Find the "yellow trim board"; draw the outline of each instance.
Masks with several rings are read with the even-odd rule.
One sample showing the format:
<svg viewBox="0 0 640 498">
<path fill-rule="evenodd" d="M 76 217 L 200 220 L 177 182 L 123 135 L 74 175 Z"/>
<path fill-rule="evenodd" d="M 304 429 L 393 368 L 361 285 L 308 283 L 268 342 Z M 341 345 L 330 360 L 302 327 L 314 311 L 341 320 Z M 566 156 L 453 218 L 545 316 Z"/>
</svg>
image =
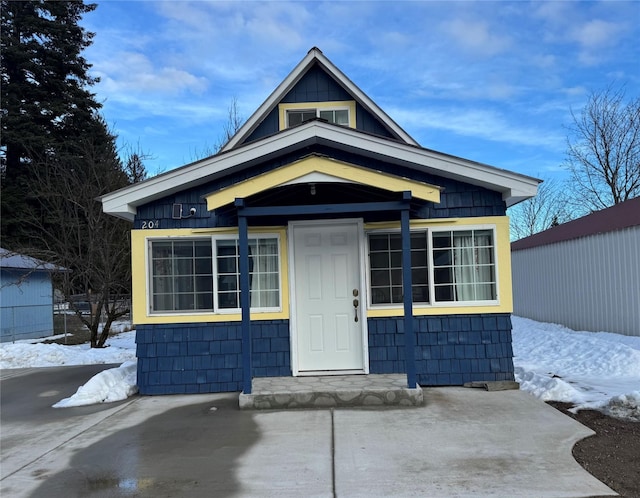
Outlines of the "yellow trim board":
<svg viewBox="0 0 640 498">
<path fill-rule="evenodd" d="M 489 303 L 485 305 L 469 305 L 462 303 L 458 305 L 415 305 L 413 309 L 413 316 L 460 314 L 513 313 L 512 279 L 509 222 L 508 216 L 491 216 L 487 217 L 453 218 L 430 220 L 411 220 L 410 228 L 431 228 L 440 229 L 488 226 L 495 226 L 496 268 L 496 280 L 498 288 L 498 303 Z M 395 307 L 375 308 L 367 308 L 367 317 L 392 317 L 405 316 L 402 306 Z M 365 223 L 365 231 L 401 229 L 399 222 Z"/>
<path fill-rule="evenodd" d="M 287 128 L 286 123 L 286 111 L 291 110 L 322 109 L 342 109 L 347 108 L 349 111 L 349 127 L 356 129 L 356 102 L 352 100 L 350 101 L 338 101 L 316 102 L 284 103 L 278 104 L 279 120 L 279 130 L 281 131 Z"/>
<path fill-rule="evenodd" d="M 241 321 L 241 313 L 217 313 L 209 312 L 187 313 L 164 313 L 150 314 L 147 289 L 149 278 L 147 274 L 147 240 L 157 238 L 208 238 L 215 234 L 220 235 L 224 234 L 237 235 L 238 231 L 237 227 L 216 229 L 214 233 L 203 233 L 197 229 L 131 230 L 132 271 L 132 321 L 135 325 L 142 324 L 183 323 L 197 323 L 235 321 Z M 251 320 L 274 320 L 289 319 L 290 308 L 289 297 L 289 280 L 287 230 L 283 227 L 255 227 L 249 229 L 249 234 L 262 233 L 276 233 L 280 236 L 281 300 L 281 311 L 257 313 L 251 313 Z"/>
<path fill-rule="evenodd" d="M 238 183 L 207 195 L 205 197 L 209 211 L 231 203 L 237 198 L 244 198 L 284 184 L 312 173 L 323 173 L 343 180 L 374 187 L 393 192 L 411 191 L 412 195 L 416 198 L 436 203 L 440 203 L 440 187 L 364 168 L 340 161 L 324 157 L 310 156 L 274 170 Z"/>
</svg>

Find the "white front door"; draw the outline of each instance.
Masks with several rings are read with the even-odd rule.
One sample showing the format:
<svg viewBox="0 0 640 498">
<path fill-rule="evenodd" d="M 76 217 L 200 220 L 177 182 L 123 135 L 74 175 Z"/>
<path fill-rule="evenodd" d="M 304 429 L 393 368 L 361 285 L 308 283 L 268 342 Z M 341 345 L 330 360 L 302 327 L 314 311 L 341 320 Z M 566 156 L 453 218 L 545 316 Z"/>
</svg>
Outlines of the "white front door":
<svg viewBox="0 0 640 498">
<path fill-rule="evenodd" d="M 331 373 L 362 373 L 365 369 L 363 344 L 366 318 L 362 313 L 364 298 L 361 286 L 361 262 L 359 245 L 361 226 L 358 221 L 328 221 L 320 223 L 292 223 L 290 232 L 292 236 L 293 289 L 292 342 L 296 350 L 293 358 L 294 374 Z"/>
</svg>

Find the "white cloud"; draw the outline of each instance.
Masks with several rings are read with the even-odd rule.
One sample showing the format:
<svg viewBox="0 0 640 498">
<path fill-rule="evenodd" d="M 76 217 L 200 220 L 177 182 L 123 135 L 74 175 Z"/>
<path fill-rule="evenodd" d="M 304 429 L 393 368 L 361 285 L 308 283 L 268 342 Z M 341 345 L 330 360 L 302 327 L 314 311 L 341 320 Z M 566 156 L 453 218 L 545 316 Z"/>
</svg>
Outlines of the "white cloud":
<svg viewBox="0 0 640 498">
<path fill-rule="evenodd" d="M 564 49 L 565 53 L 584 66 L 591 66 L 611 60 L 612 56 L 609 52 L 613 48 L 619 49 L 619 45 L 629 31 L 633 29 L 628 20 L 638 16 L 638 10 L 633 6 L 634 2 L 586 2 L 548 1 L 535 3 L 532 10 L 533 18 L 540 21 L 538 29 L 540 40 L 547 45 L 548 50 L 557 50 L 568 43 L 574 48 Z"/>
<path fill-rule="evenodd" d="M 571 38 L 576 41 L 582 46 L 586 48 L 598 48 L 602 46 L 607 46 L 615 44 L 622 29 L 619 24 L 596 19 L 587 22 L 581 25 L 575 26 L 571 33 Z"/>
<path fill-rule="evenodd" d="M 103 91 L 112 96 L 122 94 L 142 94 L 157 93 L 169 95 L 187 92 L 200 94 L 206 90 L 208 85 L 205 78 L 196 76 L 180 68 L 168 66 L 157 67 L 147 56 L 141 53 L 129 52 L 116 52 L 110 58 L 102 60 L 95 64 L 92 73 L 100 77 Z"/>
<path fill-rule="evenodd" d="M 573 7 L 570 2 L 554 1 L 545 1 L 543 2 L 532 2 L 532 16 L 543 20 L 549 23 L 557 25 L 566 23 L 573 16 L 569 16 L 569 10 Z"/>
<path fill-rule="evenodd" d="M 477 55 L 488 56 L 493 56 L 507 50 L 511 44 L 510 37 L 498 34 L 496 29 L 492 29 L 487 22 L 481 21 L 468 21 L 460 19 L 453 20 L 442 23 L 443 31 L 450 36 L 451 41 L 466 50 Z"/>
<path fill-rule="evenodd" d="M 184 39 L 199 40 L 196 46 L 189 47 L 199 54 L 205 46 L 211 52 L 212 44 L 217 49 L 221 47 L 233 48 L 236 54 L 258 47 L 258 51 L 278 47 L 280 51 L 299 50 L 304 43 L 303 36 L 309 23 L 314 22 L 305 3 L 269 2 L 186 2 L 161 2 L 158 13 L 168 22 L 176 36 Z"/>
<path fill-rule="evenodd" d="M 578 55 L 578 60 L 584 65 L 588 66 L 597 64 L 602 61 L 604 57 L 603 50 L 616 45 L 621 35 L 625 29 L 622 24 L 604 21 L 599 19 L 595 19 L 576 26 L 570 32 L 570 39 L 577 43 L 581 49 Z"/>
<path fill-rule="evenodd" d="M 546 148 L 557 149 L 562 143 L 562 139 L 557 137 L 554 133 L 533 128 L 520 126 L 514 123 L 503 115 L 490 110 L 482 109 L 469 109 L 465 110 L 455 109 L 413 109 L 397 108 L 391 110 L 390 114 L 398 122 L 407 127 L 423 129 L 436 129 L 443 130 L 464 136 L 479 138 L 495 142 L 532 146 L 541 146 Z"/>
<path fill-rule="evenodd" d="M 550 69 L 556 67 L 558 57 L 553 54 L 543 54 L 545 55 L 539 54 L 541 55 L 535 55 L 530 58 L 531 64 L 541 69 Z"/>
</svg>

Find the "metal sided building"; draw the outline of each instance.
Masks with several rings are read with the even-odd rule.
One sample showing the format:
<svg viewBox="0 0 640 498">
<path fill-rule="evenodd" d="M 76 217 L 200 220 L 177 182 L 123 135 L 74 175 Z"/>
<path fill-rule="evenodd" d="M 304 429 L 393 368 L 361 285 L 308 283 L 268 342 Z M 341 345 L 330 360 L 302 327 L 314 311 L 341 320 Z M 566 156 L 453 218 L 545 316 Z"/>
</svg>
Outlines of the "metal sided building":
<svg viewBox="0 0 640 498">
<path fill-rule="evenodd" d="M 512 243 L 514 305 L 516 314 L 540 321 L 558 323 L 576 330 L 611 332 L 640 337 L 640 198 L 635 198 L 522 239 Z"/>
<path fill-rule="evenodd" d="M 192 393 L 235 391 L 251 393 L 253 377 L 396 373 L 407 374 L 407 385 L 460 385 L 468 381 L 513 380 L 511 333 L 512 291 L 507 207 L 535 195 L 539 180 L 421 147 L 317 49 L 313 48 L 217 154 L 102 197 L 104 212 L 132 221 L 133 319 L 137 331 L 138 383 L 141 394 Z"/>
<path fill-rule="evenodd" d="M 0 248 L 0 342 L 5 342 L 17 340 L 40 338 L 52 335 L 54 329 L 53 318 L 53 300 L 52 273 L 58 271 L 65 271 L 61 267 L 27 256 L 19 254 Z"/>
</svg>

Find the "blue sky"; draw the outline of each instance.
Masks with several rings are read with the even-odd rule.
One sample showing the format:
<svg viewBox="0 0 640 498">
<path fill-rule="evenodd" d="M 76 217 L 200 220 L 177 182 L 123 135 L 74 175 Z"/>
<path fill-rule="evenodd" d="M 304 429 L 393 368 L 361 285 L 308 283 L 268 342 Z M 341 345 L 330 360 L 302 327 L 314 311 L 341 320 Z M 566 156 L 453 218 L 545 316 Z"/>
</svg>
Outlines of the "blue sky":
<svg viewBox="0 0 640 498">
<path fill-rule="evenodd" d="M 102 111 L 122 147 L 137 148 L 153 157 L 145 162 L 151 174 L 172 169 L 205 156 L 220 139 L 231 102 L 235 97 L 241 116 L 247 119 L 313 46 L 319 47 L 344 73 L 424 147 L 537 177 L 561 178 L 571 108 L 579 112 L 590 92 L 625 85 L 627 96 L 640 95 L 640 2 L 519 1 L 515 2 L 469 1 L 218 2 L 176 1 L 98 1 L 98 9 L 84 17 L 83 26 L 96 33 L 93 44 L 84 54 L 100 82 L 93 89 L 103 106 Z"/>
</svg>

